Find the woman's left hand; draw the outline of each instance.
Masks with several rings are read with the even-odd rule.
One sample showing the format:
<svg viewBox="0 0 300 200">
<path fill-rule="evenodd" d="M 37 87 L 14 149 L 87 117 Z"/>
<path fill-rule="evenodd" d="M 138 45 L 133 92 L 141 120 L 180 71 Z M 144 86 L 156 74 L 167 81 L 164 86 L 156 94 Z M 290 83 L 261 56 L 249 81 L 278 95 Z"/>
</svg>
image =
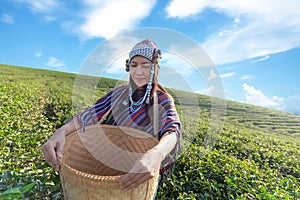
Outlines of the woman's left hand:
<svg viewBox="0 0 300 200">
<path fill-rule="evenodd" d="M 155 149 L 151 149 L 151 150 L 145 153 L 142 157 L 138 159 L 132 168 L 127 174 L 122 177 L 119 183 L 120 183 L 120 187 L 125 190 L 132 189 L 130 188 L 135 188 L 141 184 L 154 177 L 156 173 L 160 168 L 161 163 L 163 158 L 163 156 L 159 151 Z"/>
</svg>

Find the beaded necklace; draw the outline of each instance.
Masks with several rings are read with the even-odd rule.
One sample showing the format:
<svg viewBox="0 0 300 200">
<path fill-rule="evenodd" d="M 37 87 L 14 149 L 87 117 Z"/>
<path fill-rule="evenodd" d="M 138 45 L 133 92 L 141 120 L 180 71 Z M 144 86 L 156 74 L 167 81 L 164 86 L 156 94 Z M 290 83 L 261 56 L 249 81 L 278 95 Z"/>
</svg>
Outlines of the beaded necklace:
<svg viewBox="0 0 300 200">
<path fill-rule="evenodd" d="M 143 97 L 144 98 L 141 98 L 137 101 L 135 102 L 132 98 L 132 89 L 130 84 L 129 91 L 129 96 L 130 104 L 129 108 L 132 113 L 133 113 L 139 110 L 142 106 L 144 102 L 147 104 L 151 103 L 150 102 L 150 97 L 152 88 L 153 76 L 154 78 L 156 64 L 152 64 L 152 67 L 150 73 L 150 77 L 149 81 L 147 85 L 146 91 Z M 146 103 L 145 101 L 146 99 Z"/>
</svg>

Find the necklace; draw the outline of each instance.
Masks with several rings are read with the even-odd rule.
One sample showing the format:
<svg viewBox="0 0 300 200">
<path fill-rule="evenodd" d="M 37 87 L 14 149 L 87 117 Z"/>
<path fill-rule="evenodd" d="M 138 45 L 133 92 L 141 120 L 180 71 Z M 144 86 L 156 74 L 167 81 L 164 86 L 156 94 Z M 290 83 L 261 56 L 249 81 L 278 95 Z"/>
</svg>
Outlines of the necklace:
<svg viewBox="0 0 300 200">
<path fill-rule="evenodd" d="M 153 79 L 155 72 L 155 67 L 158 65 L 152 64 L 152 69 L 151 67 L 149 82 L 148 82 L 146 90 L 144 95 L 142 99 L 141 97 L 137 102 L 133 101 L 132 96 L 132 89 L 130 85 L 129 90 L 129 96 L 130 104 L 129 108 L 132 113 L 137 111 L 138 110 L 142 107 L 142 105 L 145 101 L 146 99 L 146 104 L 149 104 L 150 102 L 150 98 L 152 87 Z M 146 98 L 147 96 L 147 100 Z"/>
<path fill-rule="evenodd" d="M 132 89 L 133 88 L 129 87 L 129 96 L 130 104 L 129 108 L 131 112 L 135 112 L 141 108 L 143 103 L 144 103 L 145 100 L 147 95 L 147 92 L 145 92 L 144 96 L 137 101 L 135 102 L 132 98 Z"/>
</svg>

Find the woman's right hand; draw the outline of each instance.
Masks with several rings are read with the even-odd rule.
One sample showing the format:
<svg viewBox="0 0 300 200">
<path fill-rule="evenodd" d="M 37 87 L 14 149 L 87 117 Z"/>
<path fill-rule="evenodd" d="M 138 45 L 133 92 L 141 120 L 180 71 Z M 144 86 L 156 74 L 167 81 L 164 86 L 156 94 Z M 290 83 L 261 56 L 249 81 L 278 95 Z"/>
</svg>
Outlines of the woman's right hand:
<svg viewBox="0 0 300 200">
<path fill-rule="evenodd" d="M 78 115 L 74 117 L 73 116 L 72 120 L 57 130 L 49 140 L 41 147 L 41 151 L 43 152 L 46 162 L 51 166 L 57 171 L 61 170 L 60 169 L 58 159 L 62 158 L 62 152 L 65 142 L 65 136 L 81 127 L 81 123 L 79 119 Z"/>
<path fill-rule="evenodd" d="M 62 158 L 62 153 L 63 147 L 65 143 L 65 130 L 63 126 L 62 128 L 58 129 L 48 141 L 41 147 L 41 151 L 43 152 L 46 162 L 51 166 L 57 171 L 59 171 L 59 166 L 58 159 Z"/>
</svg>

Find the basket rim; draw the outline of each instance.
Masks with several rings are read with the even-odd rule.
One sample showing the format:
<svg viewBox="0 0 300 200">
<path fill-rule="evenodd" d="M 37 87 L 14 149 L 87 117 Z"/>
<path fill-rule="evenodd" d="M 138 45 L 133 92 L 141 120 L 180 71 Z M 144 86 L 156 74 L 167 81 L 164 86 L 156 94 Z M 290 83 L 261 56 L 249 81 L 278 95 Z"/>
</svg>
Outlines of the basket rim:
<svg viewBox="0 0 300 200">
<path fill-rule="evenodd" d="M 91 179 L 94 181 L 99 181 L 104 182 L 102 181 L 109 182 L 118 182 L 120 178 L 126 174 L 128 173 L 126 173 L 122 175 L 113 175 L 115 176 L 109 175 L 105 176 L 101 175 L 91 174 L 84 172 L 78 170 L 72 167 L 71 167 L 64 162 L 62 158 L 59 158 L 58 160 L 59 164 L 65 168 L 70 172 L 79 176 L 86 179 Z M 145 132 L 131 127 L 123 126 L 117 126 L 105 124 L 94 124 L 96 125 L 91 125 L 86 127 L 85 132 L 92 130 L 96 128 L 103 127 L 113 129 L 120 129 L 124 130 L 125 129 L 128 131 L 132 131 L 158 143 L 158 139 L 156 138 L 152 135 Z M 80 130 L 75 130 L 66 136 L 66 138 L 70 137 L 83 132 Z M 61 173 L 61 168 L 60 171 Z"/>
<path fill-rule="evenodd" d="M 79 176 L 83 178 L 90 179 L 92 179 L 94 181 L 101 181 L 112 182 L 116 182 L 124 175 L 107 176 L 91 174 L 83 172 L 71 167 L 64 162 L 63 161 L 62 159 L 58 159 L 58 160 L 60 164 L 61 165 L 66 168 L 71 172 L 74 173 Z"/>
<path fill-rule="evenodd" d="M 90 131 L 88 130 L 95 129 L 101 127 L 112 129 L 118 129 L 130 131 L 134 132 L 142 136 L 141 138 L 150 138 L 152 140 L 156 140 L 154 141 L 158 142 L 158 139 L 152 135 L 144 131 L 134 128 L 126 126 L 120 126 L 105 124 L 93 124 L 95 125 L 90 125 L 85 127 L 85 132 Z M 76 134 L 78 132 L 82 132 L 81 128 L 80 130 L 76 130 L 72 132 L 72 134 L 74 133 Z M 70 135 L 71 135 L 70 133 L 67 137 Z"/>
</svg>

